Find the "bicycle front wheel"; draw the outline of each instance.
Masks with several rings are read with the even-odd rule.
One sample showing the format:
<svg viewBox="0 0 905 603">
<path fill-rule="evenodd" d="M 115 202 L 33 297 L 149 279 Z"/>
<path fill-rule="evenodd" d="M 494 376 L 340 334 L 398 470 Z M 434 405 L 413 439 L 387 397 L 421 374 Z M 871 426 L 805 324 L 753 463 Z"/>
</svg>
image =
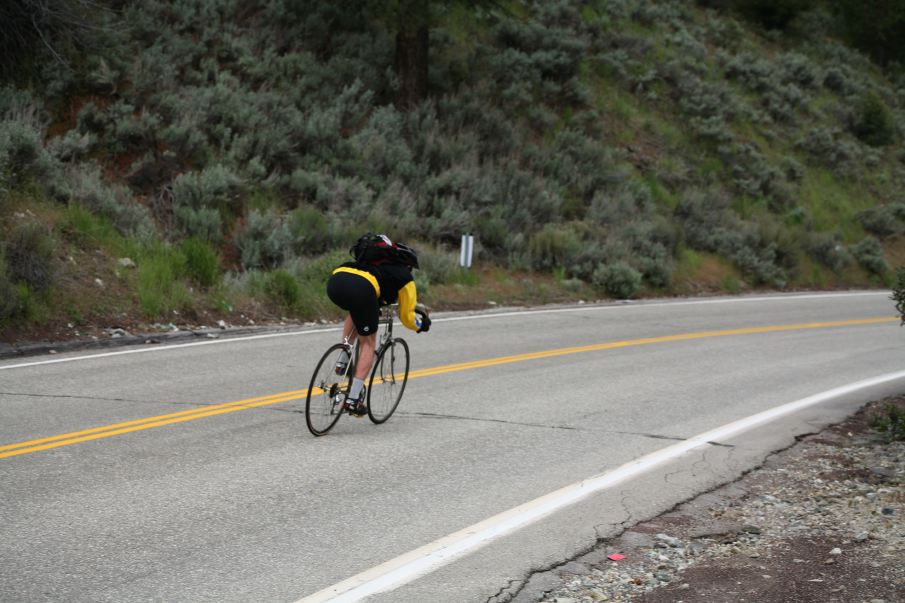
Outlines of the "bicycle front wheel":
<svg viewBox="0 0 905 603">
<path fill-rule="evenodd" d="M 324 435 L 333 427 L 342 415 L 345 399 L 351 383 L 351 371 L 348 366 L 343 374 L 337 374 L 335 370 L 336 365 L 341 355 L 347 348 L 342 344 L 335 344 L 327 350 L 319 362 L 312 376 L 307 393 L 305 416 L 309 431 L 316 436 Z"/>
<path fill-rule="evenodd" d="M 374 424 L 381 424 L 390 418 L 401 400 L 407 381 L 410 363 L 409 350 L 407 343 L 402 338 L 395 338 L 380 349 L 371 374 L 367 392 L 368 402 L 368 416 Z"/>
</svg>

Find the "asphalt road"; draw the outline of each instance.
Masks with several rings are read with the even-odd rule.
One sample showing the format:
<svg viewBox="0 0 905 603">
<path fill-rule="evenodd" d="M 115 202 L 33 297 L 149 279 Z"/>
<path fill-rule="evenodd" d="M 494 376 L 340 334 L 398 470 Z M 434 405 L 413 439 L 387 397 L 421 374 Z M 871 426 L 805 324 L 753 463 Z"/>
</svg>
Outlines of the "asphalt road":
<svg viewBox="0 0 905 603">
<path fill-rule="evenodd" d="M 728 298 L 438 316 L 429 335 L 397 331 L 411 343 L 414 374 L 397 414 L 383 426 L 345 416 L 328 436 L 316 439 L 307 433 L 300 396 L 322 351 L 339 337 L 335 327 L 211 343 L 49 356 L 0 362 L 0 601 L 227 601 L 294 602 L 395 559 L 418 560 L 415 550 L 556 491 L 731 422 L 827 390 L 905 369 L 901 331 L 887 292 L 845 294 Z M 905 379 L 897 378 L 832 399 L 724 442 L 715 442 L 565 508 L 428 569 L 414 570 L 373 601 L 503 601 L 531 571 L 558 563 L 632 523 L 746 471 L 772 449 L 879 396 L 905 392 Z"/>
</svg>

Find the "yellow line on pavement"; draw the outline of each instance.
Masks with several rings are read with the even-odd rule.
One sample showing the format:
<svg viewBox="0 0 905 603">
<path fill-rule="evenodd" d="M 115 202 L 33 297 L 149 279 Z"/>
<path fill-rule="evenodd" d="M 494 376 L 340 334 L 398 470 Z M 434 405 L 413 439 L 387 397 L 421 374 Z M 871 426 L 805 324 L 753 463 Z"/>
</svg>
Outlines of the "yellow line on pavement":
<svg viewBox="0 0 905 603">
<path fill-rule="evenodd" d="M 433 368 L 422 369 L 410 372 L 410 378 L 414 378 L 517 362 L 628 347 L 652 344 L 730 336 L 825 328 L 893 322 L 900 319 L 893 317 L 877 318 L 774 326 L 743 328 L 727 330 L 696 332 L 665 336 L 627 340 L 522 354 L 477 361 L 452 364 Z"/>
<path fill-rule="evenodd" d="M 898 321 L 899 317 L 879 317 L 874 318 L 786 325 L 780 325 L 687 333 L 674 335 L 634 339 L 590 345 L 563 348 L 446 365 L 411 371 L 409 375 L 410 379 L 526 361 L 635 346 L 710 338 L 791 331 L 884 323 Z M 240 410 L 276 404 L 305 397 L 308 389 L 301 389 L 196 408 L 184 411 L 155 416 L 0 446 L 0 459 L 117 435 L 223 414 Z"/>
<path fill-rule="evenodd" d="M 188 410 L 150 417 L 119 423 L 22 442 L 0 446 L 0 459 L 18 454 L 43 450 L 59 446 L 143 429 L 181 422 L 228 412 L 283 402 L 302 397 L 307 395 L 307 389 L 286 392 L 225 403 L 205 406 Z"/>
</svg>

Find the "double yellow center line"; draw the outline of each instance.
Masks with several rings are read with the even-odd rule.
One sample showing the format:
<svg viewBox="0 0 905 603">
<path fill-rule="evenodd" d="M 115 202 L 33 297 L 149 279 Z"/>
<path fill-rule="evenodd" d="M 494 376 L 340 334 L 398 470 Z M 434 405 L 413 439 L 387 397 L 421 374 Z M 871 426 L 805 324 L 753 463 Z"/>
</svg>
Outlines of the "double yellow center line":
<svg viewBox="0 0 905 603">
<path fill-rule="evenodd" d="M 160 415 L 0 446 L 0 459 L 26 454 L 79 443 L 228 413 L 253 408 L 277 404 L 306 397 L 309 390 L 300 389 Z M 732 336 L 874 324 L 898 321 L 898 317 L 879 317 L 874 318 L 789 325 L 781 325 L 697 332 L 655 337 L 643 338 L 541 351 L 446 365 L 411 371 L 409 375 L 411 379 L 519 362 L 644 345 Z"/>
</svg>

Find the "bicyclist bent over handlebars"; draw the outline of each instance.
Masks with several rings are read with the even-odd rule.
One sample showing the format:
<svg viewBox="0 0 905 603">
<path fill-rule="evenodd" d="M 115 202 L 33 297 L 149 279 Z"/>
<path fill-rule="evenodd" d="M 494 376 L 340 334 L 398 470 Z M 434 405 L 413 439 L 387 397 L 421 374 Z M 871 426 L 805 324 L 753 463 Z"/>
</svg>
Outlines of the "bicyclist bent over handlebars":
<svg viewBox="0 0 905 603">
<path fill-rule="evenodd" d="M 360 353 L 348 398 L 352 415 L 362 416 L 367 413 L 364 392 L 364 382 L 372 366 L 375 352 L 380 306 L 397 303 L 400 321 L 408 328 L 419 333 L 430 330 L 431 321 L 426 312 L 417 307 L 417 292 L 411 270 L 419 268 L 416 251 L 406 245 L 392 242 L 387 236 L 368 234 L 362 236 L 349 251 L 355 261 L 345 263 L 335 269 L 327 283 L 327 294 L 332 302 L 349 313 L 344 322 L 343 335 L 345 341 L 352 342 L 358 337 Z M 337 368 L 341 371 L 346 368 L 341 363 Z"/>
</svg>

